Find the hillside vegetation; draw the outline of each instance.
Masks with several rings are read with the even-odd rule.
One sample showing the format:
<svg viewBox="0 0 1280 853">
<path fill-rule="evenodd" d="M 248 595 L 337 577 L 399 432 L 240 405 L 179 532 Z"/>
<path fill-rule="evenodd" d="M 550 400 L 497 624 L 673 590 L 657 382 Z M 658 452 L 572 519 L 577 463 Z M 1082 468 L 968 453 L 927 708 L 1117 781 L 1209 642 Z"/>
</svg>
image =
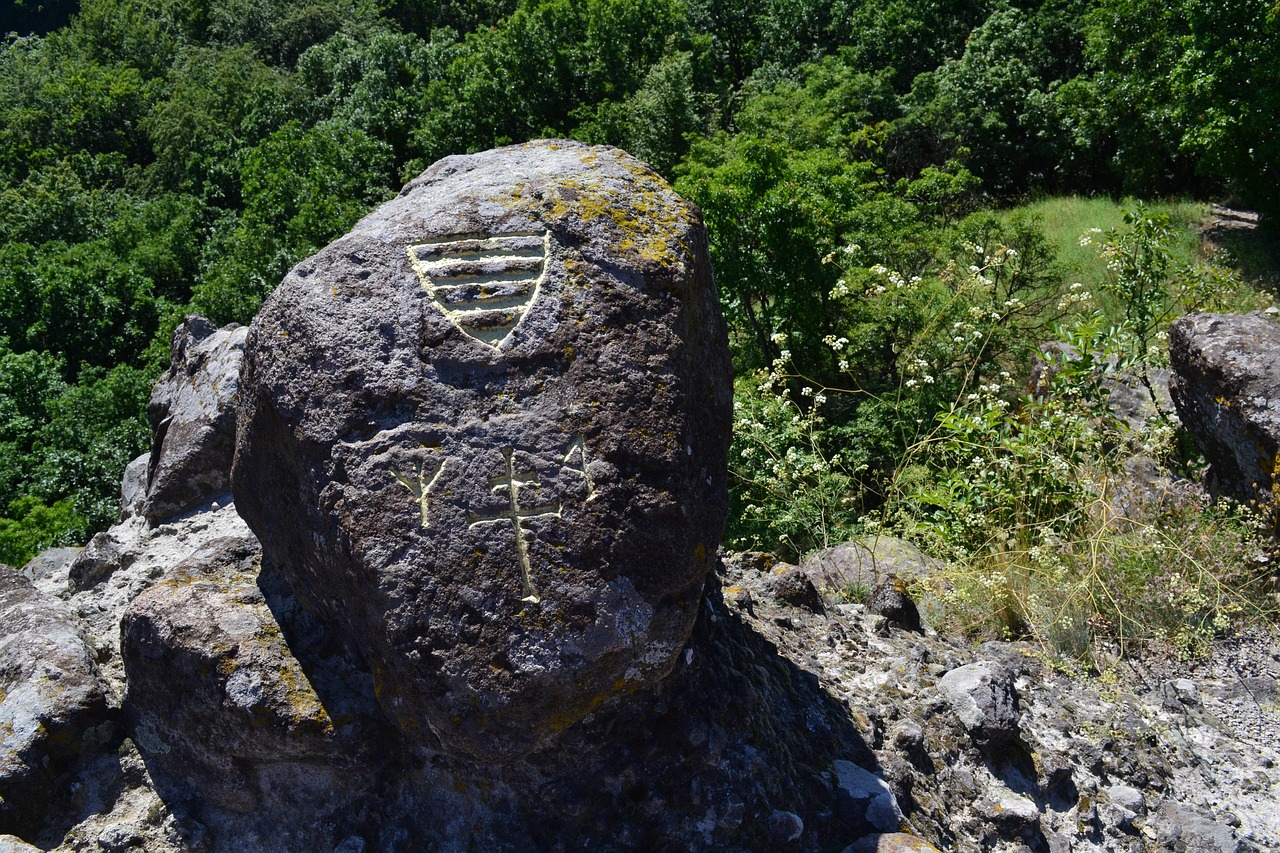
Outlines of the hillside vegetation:
<svg viewBox="0 0 1280 853">
<path fill-rule="evenodd" d="M 1125 369 L 1145 383 L 1164 360 L 1163 329 L 1182 310 L 1266 307 L 1273 253 L 1204 256 L 1196 229 L 1207 205 L 1160 202 L 1171 197 L 1228 200 L 1280 219 L 1280 7 L 1270 0 L 955 0 L 755 0 L 227 0 L 97 0 L 27 3 L 0 18 L 14 32 L 0 43 L 0 562 L 20 564 L 47 545 L 82 542 L 114 520 L 121 467 L 148 446 L 145 406 L 151 383 L 168 362 L 168 335 L 184 312 L 245 324 L 281 276 L 440 156 L 551 135 L 619 145 L 651 163 L 704 210 L 739 378 L 732 545 L 771 548 L 791 557 L 845 536 L 887 530 L 907 536 L 961 568 L 945 592 L 968 627 L 1040 635 L 1071 651 L 1098 634 L 1194 643 L 1244 606 L 1220 591 L 1257 581 L 1249 520 L 1237 510 L 1161 505 L 1121 525 L 1105 506 L 1127 458 L 1141 453 L 1174 470 L 1195 465 L 1167 412 L 1135 436 L 1107 412 L 1102 372 Z M 1025 395 L 1031 356 L 1043 340 L 1070 340 L 1084 358 L 1061 365 L 1052 394 Z M 1133 603 L 1155 598 L 1165 616 L 1128 621 Z"/>
</svg>

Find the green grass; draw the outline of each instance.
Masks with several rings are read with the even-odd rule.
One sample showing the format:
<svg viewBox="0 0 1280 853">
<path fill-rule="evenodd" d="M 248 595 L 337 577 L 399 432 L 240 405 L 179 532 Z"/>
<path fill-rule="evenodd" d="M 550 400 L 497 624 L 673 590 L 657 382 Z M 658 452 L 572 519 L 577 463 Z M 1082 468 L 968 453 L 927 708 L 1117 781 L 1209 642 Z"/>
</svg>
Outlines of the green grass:
<svg viewBox="0 0 1280 853">
<path fill-rule="evenodd" d="M 1098 256 L 1098 244 L 1081 246 L 1080 237 L 1095 228 L 1104 232 L 1122 225 L 1125 211 L 1132 211 L 1142 204 L 1153 213 L 1165 213 L 1181 234 L 1181 238 L 1173 248 L 1176 258 L 1187 263 L 1209 263 L 1238 274 L 1240 284 L 1223 294 L 1211 310 L 1246 312 L 1280 303 L 1280 236 L 1262 229 L 1218 232 L 1210 239 L 1201 230 L 1215 219 L 1209 203 L 1185 200 L 1140 202 L 1135 198 L 1115 199 L 1104 197 L 1061 196 L 1046 198 L 1023 205 L 1016 210 L 1040 217 L 1043 232 L 1056 251 L 1063 287 L 1078 282 L 1095 296 L 1098 306 L 1113 319 L 1124 314 L 1102 287 L 1108 274 L 1105 264 Z"/>
<path fill-rule="evenodd" d="M 1092 292 L 1098 293 L 1105 276 L 1105 266 L 1099 261 L 1095 246 L 1080 246 L 1080 237 L 1094 227 L 1105 231 L 1122 225 L 1124 211 L 1138 208 L 1139 202 L 1132 198 L 1118 200 L 1102 197 L 1063 196 L 1048 198 L 1022 206 L 1018 209 L 1039 216 L 1043 223 L 1043 231 L 1056 250 L 1066 284 L 1080 282 Z M 1191 262 L 1199 258 L 1201 241 L 1197 228 L 1202 219 L 1209 215 L 1208 203 L 1185 201 L 1169 202 L 1145 202 L 1146 207 L 1155 213 L 1168 213 L 1174 225 L 1185 230 L 1185 239 L 1177 248 L 1185 261 Z"/>
</svg>

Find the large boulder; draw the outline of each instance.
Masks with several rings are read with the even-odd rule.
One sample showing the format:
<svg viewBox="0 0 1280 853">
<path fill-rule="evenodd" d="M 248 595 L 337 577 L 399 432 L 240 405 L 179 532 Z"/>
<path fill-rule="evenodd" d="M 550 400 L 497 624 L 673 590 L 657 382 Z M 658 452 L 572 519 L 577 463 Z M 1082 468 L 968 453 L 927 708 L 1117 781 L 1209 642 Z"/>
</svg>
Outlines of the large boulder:
<svg viewBox="0 0 1280 853">
<path fill-rule="evenodd" d="M 616 149 L 542 141 L 439 161 L 347 234 L 295 268 L 263 306 L 246 343 L 239 439 L 232 479 L 238 509 L 304 603 L 350 639 L 374 673 L 381 703 L 400 728 L 419 744 L 487 762 L 505 762 L 545 744 L 585 715 L 666 676 L 689 636 L 727 514 L 726 470 L 731 418 L 731 368 L 699 214 L 645 166 Z"/>
<path fill-rule="evenodd" d="M 218 330 L 204 317 L 189 315 L 175 331 L 171 342 L 171 366 L 152 391 L 148 413 L 153 435 L 142 514 L 149 520 L 157 523 L 200 505 L 230 490 L 230 468 L 235 446 L 236 396 L 247 328 L 234 324 Z M 123 511 L 129 513 L 129 498 L 122 495 Z M 130 485 L 127 476 L 124 490 Z"/>
<path fill-rule="evenodd" d="M 1210 465 L 1208 486 L 1212 492 L 1274 508 L 1280 495 L 1280 456 L 1280 330 L 1280 324 L 1261 313 L 1243 314 L 1191 314 L 1176 321 L 1170 329 L 1171 396 L 1181 419 Z"/>
<path fill-rule="evenodd" d="M 334 821 L 368 785 L 370 749 L 390 752 L 360 722 L 372 709 L 359 707 L 358 698 L 370 689 L 348 689 L 343 676 L 359 680 L 361 676 L 330 657 L 306 672 L 294 655 L 258 581 L 260 548 L 251 536 L 214 539 L 170 571 L 164 580 L 134 599 L 121 622 L 122 652 L 128 679 L 127 709 L 131 733 L 169 802 L 190 801 L 206 821 L 216 811 L 255 816 L 258 823 L 289 823 L 288 831 L 313 837 L 316 825 Z"/>
<path fill-rule="evenodd" d="M 60 602 L 45 597 L 28 578 L 8 566 L 0 565 L 0 831 L 27 837 L 42 825 L 47 813 L 64 796 L 63 783 L 79 761 L 110 739 L 114 726 L 114 715 L 92 654 L 81 637 L 75 619 Z"/>
</svg>

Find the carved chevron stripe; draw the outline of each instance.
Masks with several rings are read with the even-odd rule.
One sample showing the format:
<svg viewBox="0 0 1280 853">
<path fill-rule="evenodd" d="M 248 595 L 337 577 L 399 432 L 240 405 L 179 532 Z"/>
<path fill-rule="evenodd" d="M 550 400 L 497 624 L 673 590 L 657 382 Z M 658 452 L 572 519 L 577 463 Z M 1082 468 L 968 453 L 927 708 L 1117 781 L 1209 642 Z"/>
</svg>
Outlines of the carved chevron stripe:
<svg viewBox="0 0 1280 853">
<path fill-rule="evenodd" d="M 525 316 L 536 297 L 546 269 L 549 232 L 467 238 L 408 246 L 408 252 L 412 266 L 420 281 L 447 318 L 466 335 L 496 348 Z"/>
</svg>

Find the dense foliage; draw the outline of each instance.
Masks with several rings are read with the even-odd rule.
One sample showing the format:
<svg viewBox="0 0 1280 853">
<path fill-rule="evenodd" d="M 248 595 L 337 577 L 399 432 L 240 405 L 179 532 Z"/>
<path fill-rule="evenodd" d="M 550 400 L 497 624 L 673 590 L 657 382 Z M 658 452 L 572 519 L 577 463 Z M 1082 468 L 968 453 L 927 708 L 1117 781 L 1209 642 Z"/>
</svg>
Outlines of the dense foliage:
<svg viewBox="0 0 1280 853">
<path fill-rule="evenodd" d="M 47 544 L 79 541 L 111 521 L 121 465 L 146 448 L 145 402 L 149 385 L 167 360 L 167 337 L 181 314 L 195 309 L 218 322 L 247 322 L 282 274 L 439 156 L 550 135 L 621 145 L 652 163 L 704 209 L 748 416 L 736 447 L 735 541 L 803 550 L 875 513 L 917 502 L 959 463 L 935 455 L 917 489 L 900 488 L 913 447 L 982 413 L 955 413 L 955 401 L 1009 399 L 1034 346 L 1081 310 L 1039 222 L 1029 215 L 991 212 L 1036 193 L 1230 196 L 1279 217 L 1280 9 L 1270 0 L 884 0 L 474 0 L 85 0 L 80 4 L 23 0 L 0 20 L 0 122 L 0 561 L 19 563 Z M 1143 353 L 1156 339 L 1161 295 L 1110 311 Z M 813 474 L 801 503 L 769 499 L 779 453 L 806 461 Z M 1141 215 L 1114 241 L 1160 242 Z"/>
</svg>

